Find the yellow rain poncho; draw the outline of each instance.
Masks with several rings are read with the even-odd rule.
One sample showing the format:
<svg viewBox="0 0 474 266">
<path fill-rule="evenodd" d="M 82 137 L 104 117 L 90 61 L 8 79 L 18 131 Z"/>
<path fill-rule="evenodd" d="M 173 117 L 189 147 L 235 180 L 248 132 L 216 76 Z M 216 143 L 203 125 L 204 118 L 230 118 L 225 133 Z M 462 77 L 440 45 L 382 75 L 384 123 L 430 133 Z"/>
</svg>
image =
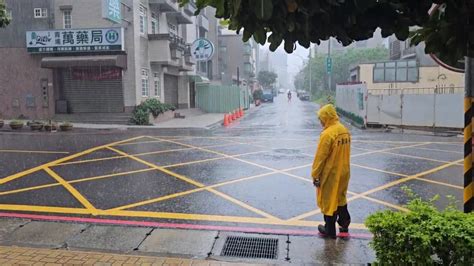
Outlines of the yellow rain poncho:
<svg viewBox="0 0 474 266">
<path fill-rule="evenodd" d="M 347 204 L 346 196 L 350 175 L 350 148 L 351 138 L 350 133 L 346 127 L 339 122 L 339 118 L 333 105 L 326 105 L 318 111 L 318 116 L 324 124 L 324 128 L 320 136 L 319 142 L 312 168 L 312 176 L 313 180 L 320 179 L 320 187 L 317 191 L 317 204 L 323 214 L 332 217 L 339 206 L 343 206 Z"/>
</svg>

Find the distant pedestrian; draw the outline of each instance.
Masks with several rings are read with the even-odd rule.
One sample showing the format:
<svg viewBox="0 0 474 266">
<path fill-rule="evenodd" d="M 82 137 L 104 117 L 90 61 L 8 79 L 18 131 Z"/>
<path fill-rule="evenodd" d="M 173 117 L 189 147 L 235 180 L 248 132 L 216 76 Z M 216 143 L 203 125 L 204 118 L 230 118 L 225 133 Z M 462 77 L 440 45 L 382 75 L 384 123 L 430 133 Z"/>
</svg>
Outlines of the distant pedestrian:
<svg viewBox="0 0 474 266">
<path fill-rule="evenodd" d="M 287 94 L 288 100 L 288 102 L 291 102 L 292 95 L 291 91 L 288 91 L 288 96 Z"/>
<path fill-rule="evenodd" d="M 322 107 L 317 114 L 323 128 L 320 138 L 312 168 L 312 178 L 317 191 L 317 204 L 324 216 L 325 225 L 318 225 L 319 233 L 327 237 L 336 238 L 336 220 L 340 227 L 339 231 L 346 234 L 351 220 L 347 207 L 347 201 L 346 197 L 350 175 L 350 153 L 351 135 L 347 128 L 339 122 L 339 118 L 333 105 L 329 104 Z"/>
</svg>

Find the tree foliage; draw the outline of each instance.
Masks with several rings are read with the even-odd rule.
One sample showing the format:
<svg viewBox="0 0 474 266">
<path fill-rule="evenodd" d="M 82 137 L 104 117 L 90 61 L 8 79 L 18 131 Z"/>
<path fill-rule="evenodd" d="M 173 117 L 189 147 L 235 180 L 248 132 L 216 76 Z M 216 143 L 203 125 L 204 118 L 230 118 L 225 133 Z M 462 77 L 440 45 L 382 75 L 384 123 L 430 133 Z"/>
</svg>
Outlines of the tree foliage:
<svg viewBox="0 0 474 266">
<path fill-rule="evenodd" d="M 332 53 L 332 86 L 331 90 L 335 90 L 336 83 L 347 82 L 350 76 L 350 68 L 362 63 L 380 60 L 389 60 L 389 51 L 385 48 L 379 47 L 381 48 L 353 49 L 349 49 L 345 51 L 337 51 Z M 318 54 L 311 59 L 311 77 L 313 94 L 319 92 L 317 91 L 327 90 L 328 82 L 328 75 L 326 69 L 326 62 L 327 54 Z M 302 70 L 298 74 L 295 79 L 295 86 L 304 86 L 296 88 L 299 89 L 309 90 L 309 66 L 307 63 Z"/>
<path fill-rule="evenodd" d="M 260 85 L 261 85 L 265 88 L 269 87 L 275 83 L 278 76 L 276 73 L 269 71 L 260 71 L 258 74 L 257 80 L 259 81 Z"/>
<path fill-rule="evenodd" d="M 429 20 L 424 24 L 422 28 L 415 30 L 411 35 L 412 44 L 417 44 L 424 41 L 426 45 L 425 53 L 434 53 L 444 62 L 459 68 L 463 68 L 463 64 L 457 61 L 467 55 L 469 51 L 466 49 L 468 42 L 471 43 L 471 54 L 474 47 L 474 1 L 445 0 L 443 4 L 432 10 L 432 14 Z M 467 17 L 471 17 L 471 25 L 467 23 Z M 474 54 L 469 55 L 474 57 Z"/>
<path fill-rule="evenodd" d="M 0 0 L 0 28 L 6 27 L 9 23 L 10 21 L 7 15 L 6 8 L 5 4 L 3 0 Z"/>
<path fill-rule="evenodd" d="M 321 40 L 326 40 L 332 36 L 346 46 L 353 42 L 371 38 L 377 27 L 381 28 L 383 38 L 395 34 L 399 40 L 406 40 L 409 36 L 409 29 L 413 26 L 425 27 L 429 25 L 430 21 L 428 10 L 435 4 L 445 4 L 448 11 L 457 4 L 466 11 L 454 16 L 438 16 L 432 19 L 437 20 L 439 24 L 446 23 L 454 25 L 447 28 L 454 29 L 435 34 L 448 34 L 442 39 L 448 40 L 455 35 L 458 41 L 452 43 L 454 51 L 449 54 L 454 56 L 461 54 L 466 55 L 467 36 L 472 39 L 474 32 L 472 25 L 467 28 L 469 15 L 474 9 L 467 3 L 473 4 L 473 0 L 313 0 L 309 1 L 301 0 L 196 0 L 198 11 L 207 6 L 216 7 L 216 17 L 229 20 L 229 29 L 243 32 L 244 42 L 252 37 L 260 44 L 270 43 L 270 50 L 275 51 L 283 42 L 285 50 L 289 53 L 293 51 L 297 43 L 307 48 L 312 43 L 319 44 Z M 432 40 L 428 40 L 426 48 L 428 52 L 437 52 L 445 48 L 439 45 L 446 42 L 439 42 L 435 44 Z M 438 29 L 427 27 L 430 34 L 434 34 Z M 190 0 L 179 0 L 183 5 Z M 454 28 L 455 24 L 461 27 Z"/>
</svg>

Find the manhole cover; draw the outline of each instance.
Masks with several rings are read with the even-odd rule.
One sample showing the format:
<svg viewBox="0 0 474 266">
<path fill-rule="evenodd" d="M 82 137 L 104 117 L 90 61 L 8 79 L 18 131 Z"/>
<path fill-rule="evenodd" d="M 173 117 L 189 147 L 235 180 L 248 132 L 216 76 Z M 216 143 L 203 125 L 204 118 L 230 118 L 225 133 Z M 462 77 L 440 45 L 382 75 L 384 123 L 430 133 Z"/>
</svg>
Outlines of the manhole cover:
<svg viewBox="0 0 474 266">
<path fill-rule="evenodd" d="M 277 259 L 278 253 L 278 239 L 270 238 L 245 237 L 237 236 L 228 236 L 225 241 L 221 256 L 225 256 L 245 258 L 272 259 Z"/>
</svg>

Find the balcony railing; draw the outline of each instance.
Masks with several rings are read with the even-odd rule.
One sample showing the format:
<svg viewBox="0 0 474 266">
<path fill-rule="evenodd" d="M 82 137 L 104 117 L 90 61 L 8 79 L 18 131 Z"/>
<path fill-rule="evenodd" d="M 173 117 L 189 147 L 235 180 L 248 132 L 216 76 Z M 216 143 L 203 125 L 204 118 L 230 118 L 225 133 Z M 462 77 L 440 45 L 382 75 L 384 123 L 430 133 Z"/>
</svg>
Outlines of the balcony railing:
<svg viewBox="0 0 474 266">
<path fill-rule="evenodd" d="M 170 48 L 174 48 L 184 52 L 186 50 L 187 46 L 187 45 L 184 39 L 181 37 L 175 34 L 171 33 L 169 33 L 170 47 Z"/>
<path fill-rule="evenodd" d="M 149 4 L 153 6 L 154 5 L 158 6 L 161 11 L 164 12 L 175 12 L 179 11 L 179 5 L 176 0 L 149 0 Z"/>
</svg>

